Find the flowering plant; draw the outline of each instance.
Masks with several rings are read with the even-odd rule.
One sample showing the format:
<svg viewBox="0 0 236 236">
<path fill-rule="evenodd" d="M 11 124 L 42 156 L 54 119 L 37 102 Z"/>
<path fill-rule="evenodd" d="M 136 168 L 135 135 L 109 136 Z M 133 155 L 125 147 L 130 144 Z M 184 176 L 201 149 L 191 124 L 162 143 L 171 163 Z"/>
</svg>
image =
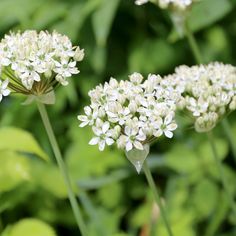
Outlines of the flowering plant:
<svg viewBox="0 0 236 236">
<path fill-rule="evenodd" d="M 146 152 L 145 157 L 147 156 L 150 143 L 164 134 L 167 138 L 172 138 L 173 132 L 177 127 L 175 120 L 175 111 L 177 106 L 181 104 L 181 97 L 180 92 L 181 90 L 167 80 L 163 80 L 159 75 L 150 74 L 147 79 L 143 82 L 143 76 L 138 73 L 133 73 L 126 82 L 122 80 L 119 82 L 115 79 L 111 77 L 110 81 L 105 83 L 104 86 L 100 85 L 88 93 L 92 103 L 84 108 L 85 115 L 79 115 L 78 119 L 83 122 L 79 125 L 83 127 L 87 125 L 91 126 L 95 136 L 88 144 L 94 145 L 98 144 L 99 150 L 103 151 L 106 145 L 117 144 L 118 148 L 124 149 L 128 154 L 133 150 L 138 150 Z"/>
<path fill-rule="evenodd" d="M 3 38 L 0 43 L 0 61 L 1 77 L 4 82 L 2 82 L 1 87 L 0 94 L 4 96 L 9 95 L 10 91 L 27 95 L 32 95 L 38 97 L 49 93 L 53 91 L 53 88 L 60 84 L 64 86 L 68 84 L 67 78 L 71 77 L 74 74 L 80 73 L 76 66 L 76 62 L 82 60 L 84 56 L 84 50 L 79 47 L 73 47 L 71 42 L 68 37 L 60 34 L 55 31 L 51 34 L 45 31 L 37 32 L 33 30 L 28 30 L 22 33 L 11 33 Z M 48 103 L 53 103 L 53 101 L 48 101 Z"/>
<path fill-rule="evenodd" d="M 191 115 L 194 119 L 196 131 L 201 132 L 206 132 L 214 128 L 217 123 L 226 113 L 236 109 L 236 67 L 230 65 L 216 62 L 206 65 L 194 66 L 190 67 L 183 65 L 176 68 L 174 74 L 166 77 L 170 80 L 174 80 L 176 84 L 177 83 L 181 84 L 184 89 L 183 95 L 185 102 L 185 108 Z"/>
</svg>

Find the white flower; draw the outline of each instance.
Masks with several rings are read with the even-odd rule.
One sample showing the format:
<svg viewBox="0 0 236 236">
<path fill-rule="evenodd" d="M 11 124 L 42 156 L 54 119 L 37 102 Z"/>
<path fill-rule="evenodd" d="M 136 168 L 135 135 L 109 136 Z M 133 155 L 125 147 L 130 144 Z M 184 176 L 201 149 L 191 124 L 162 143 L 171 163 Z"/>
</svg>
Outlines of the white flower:
<svg viewBox="0 0 236 236">
<path fill-rule="evenodd" d="M 134 148 L 136 148 L 140 150 L 144 150 L 143 149 L 142 141 L 145 141 L 146 137 L 146 136 L 141 129 L 140 129 L 135 125 L 131 125 L 133 126 L 125 126 L 125 143 L 125 147 L 126 151 L 130 151 L 131 150 Z"/>
<path fill-rule="evenodd" d="M 105 144 L 116 142 L 118 147 L 127 151 L 134 149 L 142 150 L 144 145 L 149 143 L 149 141 L 164 134 L 168 137 L 173 137 L 173 132 L 177 127 L 174 120 L 176 104 L 181 96 L 180 92 L 177 88 L 176 83 L 172 83 L 164 82 L 162 78 L 158 75 L 149 75 L 146 81 L 143 82 L 143 76 L 139 73 L 136 72 L 129 76 L 129 80 L 125 81 L 118 81 L 112 78 L 103 85 L 99 85 L 88 93 L 91 99 L 91 104 L 85 108 L 85 115 L 78 116 L 78 119 L 83 122 L 79 125 L 82 127 L 88 125 L 92 126 L 92 129 L 96 136 L 90 143 L 95 144 L 99 143 L 100 149 L 104 149 Z M 102 128 L 105 123 L 106 129 Z M 161 124 L 162 119 L 163 117 L 164 121 Z M 161 94 L 157 92 L 161 90 Z"/>
<path fill-rule="evenodd" d="M 170 114 L 163 119 L 163 118 L 158 119 L 160 120 L 156 122 L 154 128 L 155 126 L 154 136 L 159 137 L 164 133 L 166 137 L 171 138 L 173 137 L 173 131 L 177 128 L 177 124 L 173 122 L 173 116 Z"/>
<path fill-rule="evenodd" d="M 71 77 L 73 73 L 74 74 L 78 74 L 79 72 L 79 71 L 76 67 L 76 62 L 74 61 L 68 63 L 66 60 L 62 60 L 61 62 L 55 61 L 55 66 L 56 66 L 54 70 L 54 72 L 55 72 L 62 76 L 63 77 Z"/>
<path fill-rule="evenodd" d="M 4 36 L 0 43 L 0 67 L 2 76 L 6 76 L 9 77 L 9 87 L 13 90 L 18 93 L 38 95 L 47 94 L 59 83 L 65 86 L 68 84 L 67 78 L 79 73 L 77 66 L 77 62 L 82 60 L 84 56 L 84 50 L 77 46 L 74 48 L 69 38 L 56 32 L 50 33 L 43 31 L 37 32 L 33 30 L 27 30 L 23 32 L 13 33 Z"/>
<path fill-rule="evenodd" d="M 96 137 L 92 138 L 89 143 L 90 145 L 94 145 L 98 144 L 100 152 L 101 151 L 103 151 L 105 147 L 106 143 L 107 145 L 111 145 L 115 142 L 114 141 L 111 137 L 112 137 L 112 133 L 109 130 L 110 125 L 109 122 L 104 122 L 103 124 L 100 120 L 101 125 L 100 123 L 101 126 L 94 126 L 93 129 L 94 134 L 95 132 Z"/>
<path fill-rule="evenodd" d="M 81 122 L 80 127 L 83 127 L 87 125 L 93 125 L 95 120 L 97 119 L 98 115 L 98 110 L 94 109 L 92 111 L 91 107 L 87 106 L 84 109 L 86 115 L 79 115 L 77 116 L 78 120 L 82 121 L 82 124 Z"/>
<path fill-rule="evenodd" d="M 184 65 L 177 67 L 174 74 L 166 77 L 168 78 L 165 78 L 176 82 L 173 83 L 178 83 L 180 88 L 182 88 L 178 91 L 182 94 L 182 99 L 181 97 L 182 108 L 184 108 L 194 117 L 195 127 L 196 131 L 201 132 L 206 132 L 215 127 L 219 119 L 223 116 L 230 110 L 236 109 L 235 103 L 236 85 L 236 67 L 218 62 L 214 62 L 207 65 L 202 65 L 189 67 Z M 183 98 L 185 102 L 182 101 Z"/>
<path fill-rule="evenodd" d="M 0 79 L 0 101 L 2 101 L 3 96 L 8 96 L 10 94 L 10 90 L 7 88 L 8 86 L 9 81 L 7 80 L 1 81 Z"/>
</svg>

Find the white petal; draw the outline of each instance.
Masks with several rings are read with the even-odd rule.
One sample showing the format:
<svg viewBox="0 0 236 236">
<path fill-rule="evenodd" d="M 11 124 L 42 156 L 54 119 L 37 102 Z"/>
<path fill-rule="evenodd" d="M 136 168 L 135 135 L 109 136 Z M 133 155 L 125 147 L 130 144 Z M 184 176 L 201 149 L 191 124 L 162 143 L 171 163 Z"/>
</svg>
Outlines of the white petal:
<svg viewBox="0 0 236 236">
<path fill-rule="evenodd" d="M 89 121 L 84 121 L 86 122 L 82 122 L 79 126 L 80 127 L 84 127 L 88 125 L 89 123 Z"/>
<path fill-rule="evenodd" d="M 110 123 L 109 122 L 105 122 L 102 127 L 102 132 L 105 133 L 107 132 L 110 126 Z"/>
<path fill-rule="evenodd" d="M 165 136 L 169 138 L 172 138 L 173 137 L 173 133 L 171 131 L 167 130 L 168 131 L 164 131 Z"/>
<path fill-rule="evenodd" d="M 106 144 L 109 146 L 113 144 L 114 142 L 115 141 L 111 138 L 106 138 Z"/>
<path fill-rule="evenodd" d="M 159 137 L 162 136 L 163 132 L 161 129 L 157 129 L 159 130 L 155 130 L 153 134 L 155 137 Z"/>
<path fill-rule="evenodd" d="M 77 118 L 78 120 L 83 121 L 88 121 L 88 120 L 87 116 L 83 115 L 78 115 Z"/>
<path fill-rule="evenodd" d="M 173 123 L 172 123 L 168 125 L 167 128 L 168 130 L 172 131 L 176 129 L 178 127 L 177 124 Z"/>
<path fill-rule="evenodd" d="M 126 150 L 127 152 L 131 150 L 132 150 L 133 146 L 133 145 L 129 140 L 126 145 Z"/>
<path fill-rule="evenodd" d="M 105 140 L 101 140 L 99 143 L 99 150 L 102 151 L 104 150 L 105 146 Z"/>
<path fill-rule="evenodd" d="M 84 111 L 87 116 L 91 115 L 92 111 L 90 107 L 88 106 L 87 105 L 84 109 Z"/>
<path fill-rule="evenodd" d="M 170 114 L 169 114 L 165 117 L 164 122 L 165 126 L 166 125 L 170 124 L 173 118 L 174 117 Z"/>
<path fill-rule="evenodd" d="M 98 143 L 100 139 L 99 137 L 95 137 L 91 139 L 89 143 L 90 145 L 94 145 L 98 144 Z"/>
<path fill-rule="evenodd" d="M 3 88 L 1 89 L 6 89 L 8 85 L 9 81 L 8 79 L 7 79 L 3 81 L 1 87 Z"/>
<path fill-rule="evenodd" d="M 138 150 L 143 150 L 143 146 L 140 142 L 136 141 L 134 143 L 135 148 L 140 149 Z"/>
</svg>

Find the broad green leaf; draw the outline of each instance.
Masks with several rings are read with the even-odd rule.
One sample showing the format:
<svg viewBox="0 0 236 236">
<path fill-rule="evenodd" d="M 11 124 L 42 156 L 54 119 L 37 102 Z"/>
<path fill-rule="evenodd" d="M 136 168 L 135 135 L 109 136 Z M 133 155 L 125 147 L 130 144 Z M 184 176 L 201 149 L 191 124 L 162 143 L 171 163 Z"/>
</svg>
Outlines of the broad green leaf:
<svg viewBox="0 0 236 236">
<path fill-rule="evenodd" d="M 69 11 L 67 15 L 64 19 L 53 26 L 53 29 L 55 29 L 62 33 L 66 34 L 73 41 L 77 40 L 77 36 L 83 26 L 83 25 L 86 20 L 90 15 L 99 5 L 101 0 L 89 0 L 84 3 L 78 2 L 75 3 L 71 5 Z"/>
<path fill-rule="evenodd" d="M 30 180 L 30 166 L 29 161 L 26 157 L 14 152 L 10 151 L 0 151 L 0 192 L 9 191 L 13 189 L 23 182 L 26 181 Z"/>
<path fill-rule="evenodd" d="M 221 19 L 229 13 L 233 8 L 232 3 L 228 0 L 204 0 L 200 2 L 193 5 L 191 12 L 190 12 L 188 20 L 189 26 L 192 32 L 196 32 L 201 30 L 213 24 Z M 169 36 L 170 41 L 176 41 L 179 37 L 178 33 L 174 30 L 173 29 L 171 33 Z"/>
<path fill-rule="evenodd" d="M 194 5 L 188 20 L 190 28 L 193 31 L 197 31 L 210 25 L 221 19 L 233 9 L 233 7 L 230 1 L 228 0 L 204 0 L 199 3 Z"/>
<path fill-rule="evenodd" d="M 36 236 L 56 236 L 56 234 L 53 228 L 44 222 L 40 220 L 31 218 L 27 219 L 24 219 L 13 225 L 6 236 L 25 236 L 29 235 Z"/>
<path fill-rule="evenodd" d="M 103 0 L 101 3 L 100 7 L 95 11 L 92 17 L 93 30 L 94 30 L 97 45 L 101 46 L 105 46 L 109 32 L 113 22 L 114 17 L 118 7 L 120 0 L 113 0 L 111 1 Z"/>
<path fill-rule="evenodd" d="M 25 153 L 34 154 L 44 159 L 44 160 L 48 160 L 48 156 L 46 154 L 41 148 L 35 139 L 30 133 L 20 129 L 13 127 L 3 127 L 5 128 L 0 128 L 0 141 L 1 139 L 0 146 L 0 151 L 3 150 L 7 150 Z"/>
</svg>

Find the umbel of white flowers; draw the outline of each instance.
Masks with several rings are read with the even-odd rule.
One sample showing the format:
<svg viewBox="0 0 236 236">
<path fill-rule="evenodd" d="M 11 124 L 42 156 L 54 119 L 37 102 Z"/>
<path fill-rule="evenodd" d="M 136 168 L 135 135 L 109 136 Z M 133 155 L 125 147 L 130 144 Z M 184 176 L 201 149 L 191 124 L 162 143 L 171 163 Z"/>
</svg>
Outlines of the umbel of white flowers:
<svg viewBox="0 0 236 236">
<path fill-rule="evenodd" d="M 0 89 L 0 97 L 9 95 L 10 91 L 27 95 L 31 95 L 37 97 L 53 92 L 53 88 L 60 84 L 64 86 L 68 84 L 67 78 L 71 77 L 73 74 L 77 74 L 80 72 L 77 68 L 77 62 L 83 60 L 84 54 L 84 50 L 77 46 L 73 47 L 69 38 L 54 31 L 51 34 L 46 31 L 40 31 L 39 33 L 33 30 L 28 30 L 24 32 L 11 33 L 3 38 L 0 43 L 0 70 L 1 74 Z M 52 101 L 48 101 L 50 104 Z"/>
<path fill-rule="evenodd" d="M 165 79 L 172 80 L 177 84 L 184 88 L 183 96 L 185 101 L 185 110 L 194 118 L 195 128 L 197 132 L 207 132 L 214 128 L 218 121 L 223 118 L 223 116 L 231 111 L 236 109 L 236 67 L 226 64 L 227 65 L 217 62 L 206 65 L 194 66 L 190 67 L 183 65 L 175 69 L 175 73 L 166 77 Z"/>
<path fill-rule="evenodd" d="M 173 132 L 177 127 L 175 120 L 175 111 L 178 104 L 181 104 L 181 96 L 182 88 L 173 84 L 169 80 L 164 80 L 158 75 L 150 74 L 147 79 L 143 83 L 143 76 L 137 72 L 129 76 L 129 80 L 124 81 L 122 80 L 118 82 L 116 79 L 112 78 L 103 85 L 98 86 L 89 92 L 91 105 L 84 107 L 85 115 L 79 115 L 78 118 L 81 122 L 80 127 L 83 127 L 87 125 L 91 126 L 95 135 L 88 144 L 94 145 L 98 144 L 100 151 L 104 150 L 105 146 L 109 146 L 116 143 L 119 148 L 125 150 L 128 158 L 135 166 L 138 172 L 140 172 L 143 162 L 149 152 L 149 143 L 163 135 L 172 139 Z"/>
<path fill-rule="evenodd" d="M 198 0 L 136 0 L 135 3 L 135 4 L 140 5 L 142 5 L 148 2 L 152 2 L 159 5 L 159 7 L 164 9 L 169 8 L 170 8 L 183 11 L 190 7 L 193 2 Z"/>
</svg>

